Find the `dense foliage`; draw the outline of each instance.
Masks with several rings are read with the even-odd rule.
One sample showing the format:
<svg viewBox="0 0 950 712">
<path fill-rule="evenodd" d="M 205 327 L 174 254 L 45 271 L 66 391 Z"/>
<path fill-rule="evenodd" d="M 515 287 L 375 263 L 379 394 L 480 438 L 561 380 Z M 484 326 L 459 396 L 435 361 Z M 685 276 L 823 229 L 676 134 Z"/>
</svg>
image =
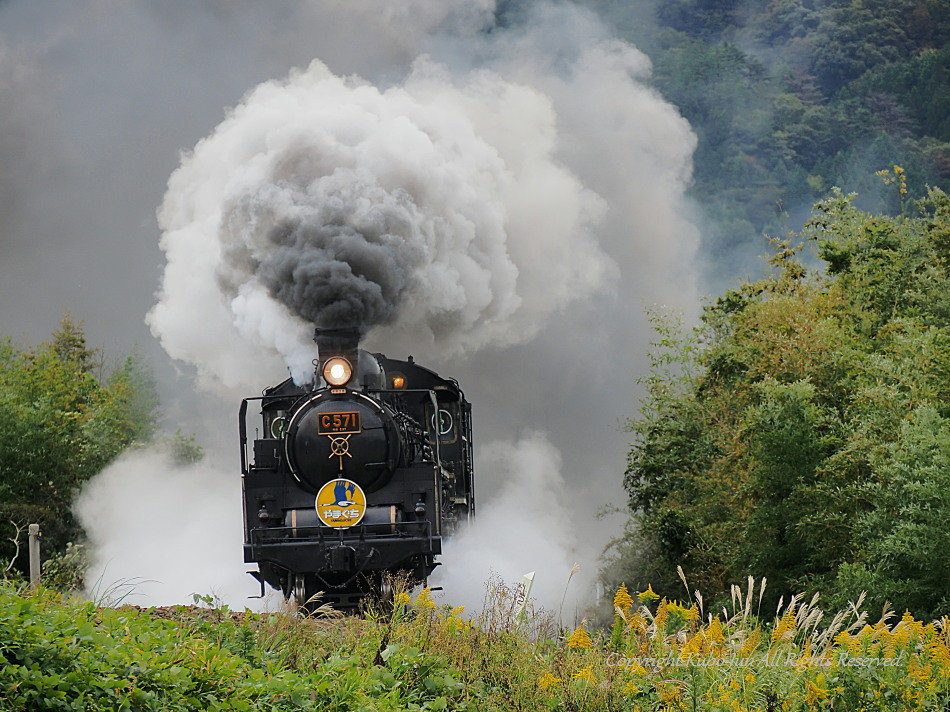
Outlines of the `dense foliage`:
<svg viewBox="0 0 950 712">
<path fill-rule="evenodd" d="M 687 117 L 698 137 L 693 194 L 703 212 L 710 275 L 753 270 L 762 232 L 779 233 L 804 221 L 811 205 L 834 186 L 859 193 L 862 209 L 896 212 L 896 198 L 873 181 L 874 172 L 895 164 L 913 167 L 912 195 L 922 195 L 925 184 L 950 190 L 950 0 L 579 0 L 578 4 L 591 8 L 653 60 L 655 87 Z M 501 21 L 512 21 L 522 14 L 528 0 L 504 0 L 498 4 Z"/>
<path fill-rule="evenodd" d="M 225 710 L 412 712 L 443 710 L 498 712 L 552 710 L 641 712 L 703 710 L 811 712 L 822 710 L 944 710 L 950 698 L 950 619 L 926 625 L 908 614 L 869 619 L 859 606 L 827 617 L 814 601 L 795 596 L 772 613 L 762 608 L 762 582 L 735 588 L 725 609 L 708 613 L 698 592 L 681 602 L 659 598 L 651 589 L 632 595 L 623 586 L 616 593 L 610 631 L 559 630 L 542 614 L 521 612 L 516 592 L 503 586 L 490 588 L 483 612 L 469 619 L 461 609 L 437 605 L 426 588 L 414 598 L 402 591 L 386 609 L 340 619 L 306 619 L 290 613 L 253 614 L 180 606 L 162 609 L 107 608 L 67 601 L 44 590 L 25 596 L 0 583 L 0 710 L 192 711 Z"/>
<path fill-rule="evenodd" d="M 106 376 L 100 353 L 88 348 L 82 326 L 67 316 L 48 342 L 33 348 L 20 348 L 8 339 L 0 340 L 0 534 L 0 569 L 10 564 L 22 571 L 26 568 L 26 526 L 31 523 L 41 524 L 44 557 L 65 552 L 67 543 L 79 540 L 81 531 L 72 511 L 72 503 L 80 487 L 133 442 L 150 439 L 156 427 L 158 402 L 152 376 L 139 357 L 129 356 Z"/>
<path fill-rule="evenodd" d="M 944 553 L 950 549 L 950 344 L 950 197 L 934 189 L 913 218 L 875 216 L 855 208 L 852 197 L 836 192 L 819 204 L 801 237 L 816 248 L 825 270 L 805 268 L 791 242 L 778 243 L 770 275 L 727 292 L 705 310 L 700 327 L 690 335 L 663 321 L 642 416 L 631 424 L 637 438 L 631 449 L 625 483 L 637 524 L 629 529 L 621 569 L 629 582 L 673 585 L 668 573 L 681 564 L 707 592 L 727 593 L 729 583 L 749 575 L 767 577 L 774 595 L 807 589 L 833 593 L 839 605 L 867 590 L 874 607 L 889 601 L 922 616 L 938 616 L 950 609 L 950 563 Z M 901 169 L 883 176 L 903 191 Z"/>
</svg>

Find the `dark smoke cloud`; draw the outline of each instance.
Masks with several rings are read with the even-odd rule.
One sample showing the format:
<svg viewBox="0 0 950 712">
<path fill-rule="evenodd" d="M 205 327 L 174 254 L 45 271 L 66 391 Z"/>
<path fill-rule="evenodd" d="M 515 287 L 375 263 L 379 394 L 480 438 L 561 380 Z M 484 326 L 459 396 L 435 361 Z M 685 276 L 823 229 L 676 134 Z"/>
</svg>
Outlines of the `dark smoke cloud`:
<svg viewBox="0 0 950 712">
<path fill-rule="evenodd" d="M 227 293 L 234 297 L 243 283 L 255 276 L 261 280 L 271 295 L 308 323 L 328 328 L 354 326 L 362 331 L 391 319 L 406 288 L 413 258 L 406 233 L 412 223 L 404 216 L 411 210 L 411 203 L 406 193 L 396 195 L 394 200 L 371 201 L 372 208 L 367 215 L 356 215 L 353 203 L 341 195 L 326 198 L 315 206 L 306 197 L 306 186 L 291 191 L 300 198 L 294 201 L 300 214 L 293 218 L 283 217 L 274 225 L 261 225 L 260 212 L 267 212 L 266 199 L 260 195 L 244 200 L 231 213 L 227 222 L 255 226 L 267 232 L 254 241 L 268 246 L 257 260 L 242 249 L 239 255 L 225 250 L 226 267 L 219 271 Z M 386 211 L 380 206 L 395 203 L 396 211 Z M 340 188 L 345 190 L 352 184 L 344 183 Z M 229 236 L 229 244 L 236 238 Z"/>
<path fill-rule="evenodd" d="M 399 241 L 398 237 L 388 234 L 376 236 L 346 226 L 302 225 L 280 225 L 271 232 L 270 239 L 276 245 L 272 256 L 258 268 L 262 281 L 279 301 L 290 307 L 293 313 L 321 327 L 358 326 L 362 332 L 368 327 L 387 322 L 392 316 L 406 284 L 405 269 L 400 263 L 400 245 L 385 244 Z"/>
</svg>

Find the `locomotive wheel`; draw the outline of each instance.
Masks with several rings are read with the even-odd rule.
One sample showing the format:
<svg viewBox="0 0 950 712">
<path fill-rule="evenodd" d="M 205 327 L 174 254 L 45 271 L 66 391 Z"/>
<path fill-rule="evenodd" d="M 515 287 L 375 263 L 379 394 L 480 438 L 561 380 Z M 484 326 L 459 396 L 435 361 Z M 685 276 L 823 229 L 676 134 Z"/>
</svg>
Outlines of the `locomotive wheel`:
<svg viewBox="0 0 950 712">
<path fill-rule="evenodd" d="M 292 597 L 297 608 L 301 609 L 305 608 L 306 604 L 310 597 L 307 591 L 305 578 L 303 574 L 295 574 L 292 589 Z"/>
</svg>

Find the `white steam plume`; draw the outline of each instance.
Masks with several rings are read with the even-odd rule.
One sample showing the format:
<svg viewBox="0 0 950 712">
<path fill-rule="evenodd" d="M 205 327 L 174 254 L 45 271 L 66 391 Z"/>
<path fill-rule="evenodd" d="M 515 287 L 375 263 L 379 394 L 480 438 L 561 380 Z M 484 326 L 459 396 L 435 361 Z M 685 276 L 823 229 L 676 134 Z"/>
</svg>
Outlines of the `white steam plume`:
<svg viewBox="0 0 950 712">
<path fill-rule="evenodd" d="M 184 161 L 172 177 L 160 215 L 167 263 L 160 300 L 148 320 L 168 352 L 228 386 L 246 383 L 245 373 L 259 364 L 262 351 L 280 354 L 299 380 L 308 378 L 313 325 L 376 327 L 371 336 L 381 344 L 410 343 L 433 357 L 530 339 L 552 313 L 598 289 L 614 268 L 592 236 L 603 202 L 556 160 L 555 116 L 550 100 L 542 93 L 483 70 L 456 82 L 441 65 L 421 58 L 402 86 L 381 90 L 355 78 L 337 78 L 320 61 L 282 81 L 261 84 Z"/>
<path fill-rule="evenodd" d="M 489 580 L 496 577 L 510 585 L 518 583 L 525 573 L 536 572 L 530 597 L 548 612 L 560 615 L 566 625 L 575 619 L 580 602 L 590 593 L 579 580 L 572 580 L 572 570 L 577 563 L 584 569 L 595 568 L 596 551 L 590 549 L 591 542 L 578 541 L 575 533 L 585 531 L 586 508 L 571 507 L 566 501 L 561 455 L 543 432 L 528 432 L 515 442 L 493 442 L 477 452 L 479 468 L 496 474 L 504 483 L 480 499 L 476 520 L 471 525 L 445 543 L 443 559 L 448 563 L 435 571 L 431 584 L 443 587 L 443 598 L 453 605 L 463 605 L 471 612 L 480 610 Z"/>
<path fill-rule="evenodd" d="M 86 532 L 92 559 L 85 579 L 90 595 L 108 603 L 115 603 L 122 599 L 131 604 L 190 603 L 193 594 L 212 595 L 236 605 L 245 605 L 248 596 L 256 594 L 254 581 L 245 573 L 240 544 L 242 533 L 240 492 L 233 473 L 211 464 L 176 465 L 167 452 L 131 449 L 85 486 L 74 506 Z"/>
</svg>

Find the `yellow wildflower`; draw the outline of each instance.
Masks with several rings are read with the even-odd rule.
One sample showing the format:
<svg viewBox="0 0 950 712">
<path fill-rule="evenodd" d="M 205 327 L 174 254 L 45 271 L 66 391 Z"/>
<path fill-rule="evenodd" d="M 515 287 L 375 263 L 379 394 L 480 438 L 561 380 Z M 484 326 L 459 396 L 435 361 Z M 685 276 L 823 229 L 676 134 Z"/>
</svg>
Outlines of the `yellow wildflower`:
<svg viewBox="0 0 950 712">
<path fill-rule="evenodd" d="M 648 625 L 646 620 L 639 611 L 635 611 L 628 620 L 626 626 L 627 630 L 637 633 L 645 633 Z"/>
<path fill-rule="evenodd" d="M 405 606 L 411 604 L 411 598 L 409 594 L 403 591 L 398 592 L 394 598 L 394 602 L 395 606 Z"/>
<path fill-rule="evenodd" d="M 586 666 L 577 672 L 572 676 L 574 680 L 575 679 L 583 680 L 589 683 L 596 683 L 596 679 L 592 671 L 591 666 Z"/>
<path fill-rule="evenodd" d="M 793 610 L 788 610 L 782 617 L 773 630 L 771 637 L 771 641 L 776 641 L 792 639 L 797 631 L 796 622 L 796 616 Z"/>
<path fill-rule="evenodd" d="M 825 683 L 823 675 L 819 674 L 814 683 L 810 681 L 806 680 L 805 685 L 806 690 L 805 701 L 810 707 L 814 707 L 829 696 L 828 690 L 821 686 Z"/>
<path fill-rule="evenodd" d="M 421 590 L 416 599 L 415 604 L 418 608 L 435 608 L 436 605 L 431 596 L 430 588 L 426 587 Z"/>
<path fill-rule="evenodd" d="M 562 678 L 557 677 L 550 672 L 545 672 L 539 679 L 537 683 L 538 688 L 544 691 L 548 690 L 563 682 Z"/>
<path fill-rule="evenodd" d="M 568 637 L 567 642 L 568 647 L 573 648 L 591 648 L 593 644 L 589 635 L 584 629 L 583 625 L 579 625 L 572 634 Z"/>
<path fill-rule="evenodd" d="M 746 657 L 748 656 L 757 649 L 761 641 L 762 636 L 759 628 L 755 628 L 748 635 L 746 639 L 738 649 L 737 654 L 740 657 Z"/>
<path fill-rule="evenodd" d="M 638 662 L 635 662 L 633 666 L 627 669 L 632 674 L 640 676 L 646 676 L 648 673 L 646 669 Z"/>
<path fill-rule="evenodd" d="M 896 648 L 906 648 L 910 642 L 911 636 L 911 629 L 903 620 L 896 625 L 892 633 L 893 646 Z"/>
<path fill-rule="evenodd" d="M 654 623 L 656 627 L 657 634 L 662 636 L 666 634 L 666 626 L 668 615 L 668 608 L 666 599 L 663 599 L 657 609 L 654 619 Z"/>
<path fill-rule="evenodd" d="M 937 663 L 941 674 L 945 677 L 950 677 L 950 650 L 944 641 L 938 637 L 934 637 L 926 646 L 927 652 L 932 660 Z"/>
<path fill-rule="evenodd" d="M 726 640 L 722 630 L 721 623 L 718 617 L 715 617 L 704 630 L 703 633 L 705 640 L 712 644 L 721 644 Z"/>
<path fill-rule="evenodd" d="M 648 589 L 638 594 L 638 598 L 642 604 L 647 604 L 660 598 L 660 596 L 654 592 L 652 588 L 652 584 L 648 584 Z"/>
<path fill-rule="evenodd" d="M 814 661 L 812 653 L 812 641 L 810 637 L 806 639 L 806 640 L 801 652 L 801 654 L 795 664 L 795 669 L 801 671 L 812 665 Z"/>
<path fill-rule="evenodd" d="M 704 639 L 702 633 L 697 633 L 690 638 L 682 648 L 680 652 L 681 659 L 685 661 L 689 661 L 693 655 L 698 655 L 702 650 Z"/>
<path fill-rule="evenodd" d="M 839 646 L 847 645 L 851 640 L 852 636 L 846 631 L 842 631 L 836 635 L 833 640 L 834 645 Z"/>
<path fill-rule="evenodd" d="M 615 608 L 618 608 L 622 611 L 626 611 L 632 608 L 633 604 L 633 600 L 629 593 L 625 583 L 622 582 L 615 595 L 613 603 Z"/>
<path fill-rule="evenodd" d="M 674 684 L 664 685 L 660 685 L 658 689 L 659 697 L 662 704 L 669 705 L 680 700 L 681 692 L 674 682 Z"/>
<path fill-rule="evenodd" d="M 627 695 L 631 695 L 635 694 L 639 691 L 639 687 L 632 681 L 627 682 L 622 690 L 622 694 Z"/>
<path fill-rule="evenodd" d="M 699 617 L 698 609 L 694 607 L 688 608 L 676 602 L 669 602 L 666 606 L 667 620 L 666 629 L 678 630 L 686 626 L 689 622 L 694 621 Z"/>
</svg>

